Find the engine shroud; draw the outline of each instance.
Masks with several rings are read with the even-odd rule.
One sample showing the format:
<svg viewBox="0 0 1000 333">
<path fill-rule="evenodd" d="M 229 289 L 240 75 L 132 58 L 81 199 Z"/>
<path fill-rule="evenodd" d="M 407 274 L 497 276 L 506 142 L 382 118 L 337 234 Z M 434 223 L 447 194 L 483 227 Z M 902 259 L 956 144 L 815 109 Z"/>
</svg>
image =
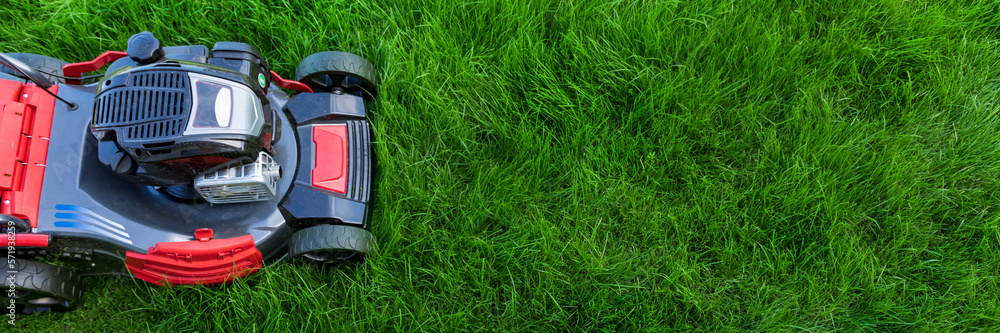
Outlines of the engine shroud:
<svg viewBox="0 0 1000 333">
<path fill-rule="evenodd" d="M 167 60 L 147 65 L 122 64 L 100 83 L 100 90 L 95 98 L 91 131 L 98 140 L 99 157 L 101 162 L 128 180 L 146 185 L 165 186 L 191 184 L 198 175 L 241 161 L 255 161 L 260 152 L 269 152 L 276 136 L 273 130 L 277 111 L 271 109 L 262 87 L 243 73 L 207 64 L 208 57 L 205 64 L 189 61 Z"/>
</svg>

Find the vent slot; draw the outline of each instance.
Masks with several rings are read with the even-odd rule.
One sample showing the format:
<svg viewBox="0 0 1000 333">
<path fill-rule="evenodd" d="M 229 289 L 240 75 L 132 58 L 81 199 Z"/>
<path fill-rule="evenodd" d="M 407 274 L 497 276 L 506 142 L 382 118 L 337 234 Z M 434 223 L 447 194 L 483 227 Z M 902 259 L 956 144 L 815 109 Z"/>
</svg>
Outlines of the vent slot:
<svg viewBox="0 0 1000 333">
<path fill-rule="evenodd" d="M 173 141 L 168 141 L 164 142 L 154 143 L 148 144 L 144 144 L 142 145 L 143 147 L 148 149 L 155 148 L 170 147 L 174 145 L 176 143 Z"/>
<path fill-rule="evenodd" d="M 124 133 L 123 138 L 126 139 L 144 139 L 166 137 L 171 137 L 179 135 L 183 124 L 183 119 L 177 119 L 173 120 L 146 123 L 125 127 L 120 130 Z"/>
<path fill-rule="evenodd" d="M 172 149 L 156 149 L 152 150 L 147 150 L 148 154 L 153 155 L 155 155 L 168 154 L 172 152 Z"/>
<path fill-rule="evenodd" d="M 131 79 L 128 85 L 138 87 L 145 87 L 168 88 L 180 89 L 187 88 L 187 76 L 181 73 L 157 71 L 152 71 L 150 72 L 146 72 L 131 74 Z"/>
<path fill-rule="evenodd" d="M 363 121 L 348 121 L 349 154 L 348 159 L 349 166 L 348 169 L 349 174 L 348 185 L 345 196 L 349 199 L 361 202 L 368 202 L 370 195 L 371 156 L 370 155 L 370 128 L 368 123 Z"/>
</svg>

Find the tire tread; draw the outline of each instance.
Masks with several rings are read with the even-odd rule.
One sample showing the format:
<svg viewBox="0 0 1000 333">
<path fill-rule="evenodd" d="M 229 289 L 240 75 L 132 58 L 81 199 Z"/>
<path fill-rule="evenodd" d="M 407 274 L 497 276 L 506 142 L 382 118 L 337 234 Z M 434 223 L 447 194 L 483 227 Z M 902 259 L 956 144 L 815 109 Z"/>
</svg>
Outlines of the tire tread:
<svg viewBox="0 0 1000 333">
<path fill-rule="evenodd" d="M 342 225 L 319 225 L 295 232 L 292 237 L 289 254 L 294 258 L 313 251 L 330 250 L 336 251 L 343 250 L 352 251 L 364 254 L 369 253 L 375 240 L 373 235 L 368 231 L 362 228 Z"/>
<path fill-rule="evenodd" d="M 295 77 L 296 81 L 304 82 L 318 75 L 334 73 L 344 74 L 353 76 L 359 79 L 366 85 L 372 95 L 375 95 L 379 84 L 378 73 L 374 66 L 368 61 L 360 56 L 350 53 L 335 51 L 326 51 L 313 54 L 303 59 L 296 68 Z"/>
<path fill-rule="evenodd" d="M 58 59 L 42 55 L 26 53 L 5 53 L 8 55 L 23 62 L 27 65 L 45 73 L 53 73 L 62 76 L 63 74 L 62 69 L 68 62 Z M 0 72 L 20 78 L 23 78 L 19 72 L 5 66 L 0 66 L 3 69 Z M 66 80 L 47 74 L 42 74 L 54 83 L 64 83 Z"/>
<path fill-rule="evenodd" d="M 67 268 L 28 260 L 16 260 L 16 267 L 14 277 L 14 282 L 17 289 L 50 294 L 54 297 L 69 301 L 69 310 L 75 309 L 82 299 L 82 289 L 80 276 L 74 271 Z"/>
</svg>

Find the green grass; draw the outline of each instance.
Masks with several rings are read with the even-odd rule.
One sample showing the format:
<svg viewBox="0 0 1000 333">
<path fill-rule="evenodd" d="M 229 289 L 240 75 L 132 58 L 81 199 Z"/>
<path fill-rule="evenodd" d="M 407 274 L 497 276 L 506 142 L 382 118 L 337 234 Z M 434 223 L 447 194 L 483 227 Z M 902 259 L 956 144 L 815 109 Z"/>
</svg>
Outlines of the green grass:
<svg viewBox="0 0 1000 333">
<path fill-rule="evenodd" d="M 130 34 L 150 29 L 167 45 L 206 44 L 227 40 L 251 43 L 264 53 L 279 74 L 290 78 L 299 59 L 324 49 L 355 52 L 375 62 L 383 82 L 373 114 L 379 170 L 373 231 L 380 243 L 366 265 L 326 271 L 282 261 L 260 274 L 224 288 L 157 288 L 120 277 L 86 278 L 85 306 L 71 313 L 17 317 L 20 331 L 624 331 L 963 331 L 1000 329 L 1000 105 L 1000 2 L 860 1 L 415 1 L 320 1 L 310 4 L 275 1 L 70 1 L 14 1 L 0 8 L 0 51 L 47 54 L 70 61 L 86 61 L 106 50 L 122 50 Z"/>
</svg>

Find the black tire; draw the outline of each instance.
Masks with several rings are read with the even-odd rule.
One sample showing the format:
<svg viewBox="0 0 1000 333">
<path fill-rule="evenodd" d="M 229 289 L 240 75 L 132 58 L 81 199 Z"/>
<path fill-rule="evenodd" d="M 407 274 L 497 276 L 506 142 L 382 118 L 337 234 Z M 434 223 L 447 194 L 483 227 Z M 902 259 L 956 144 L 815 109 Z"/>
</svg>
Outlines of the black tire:
<svg viewBox="0 0 1000 333">
<path fill-rule="evenodd" d="M 313 54 L 303 59 L 297 66 L 295 76 L 296 80 L 305 84 L 317 92 L 333 92 L 338 88 L 343 91 L 361 96 L 368 102 L 376 96 L 379 83 L 377 70 L 369 61 L 355 54 L 335 51 L 327 51 Z"/>
<path fill-rule="evenodd" d="M 374 244 L 375 238 L 370 232 L 362 228 L 340 225 L 318 225 L 293 233 L 289 249 L 289 254 L 292 258 L 317 263 L 338 263 L 363 261 L 364 257 L 371 249 Z"/>
<path fill-rule="evenodd" d="M 65 83 L 65 80 L 49 74 L 63 75 L 62 67 L 69 63 L 59 59 L 41 55 L 26 53 L 5 53 L 8 55 L 23 62 L 27 65 L 34 68 L 43 73 L 44 76 L 54 83 Z M 21 73 L 5 66 L 0 66 L 2 69 L 2 73 L 8 74 L 19 78 L 26 79 Z"/>
<path fill-rule="evenodd" d="M 14 274 L 15 292 L 12 298 L 5 291 L 5 297 L 15 300 L 15 312 L 21 314 L 29 314 L 55 311 L 59 312 L 73 310 L 82 303 L 82 288 L 80 277 L 72 270 L 66 268 L 28 260 L 16 260 L 17 269 Z M 5 289 L 9 288 L 9 280 L 5 280 Z M 6 278 L 10 278 L 9 274 Z"/>
</svg>

